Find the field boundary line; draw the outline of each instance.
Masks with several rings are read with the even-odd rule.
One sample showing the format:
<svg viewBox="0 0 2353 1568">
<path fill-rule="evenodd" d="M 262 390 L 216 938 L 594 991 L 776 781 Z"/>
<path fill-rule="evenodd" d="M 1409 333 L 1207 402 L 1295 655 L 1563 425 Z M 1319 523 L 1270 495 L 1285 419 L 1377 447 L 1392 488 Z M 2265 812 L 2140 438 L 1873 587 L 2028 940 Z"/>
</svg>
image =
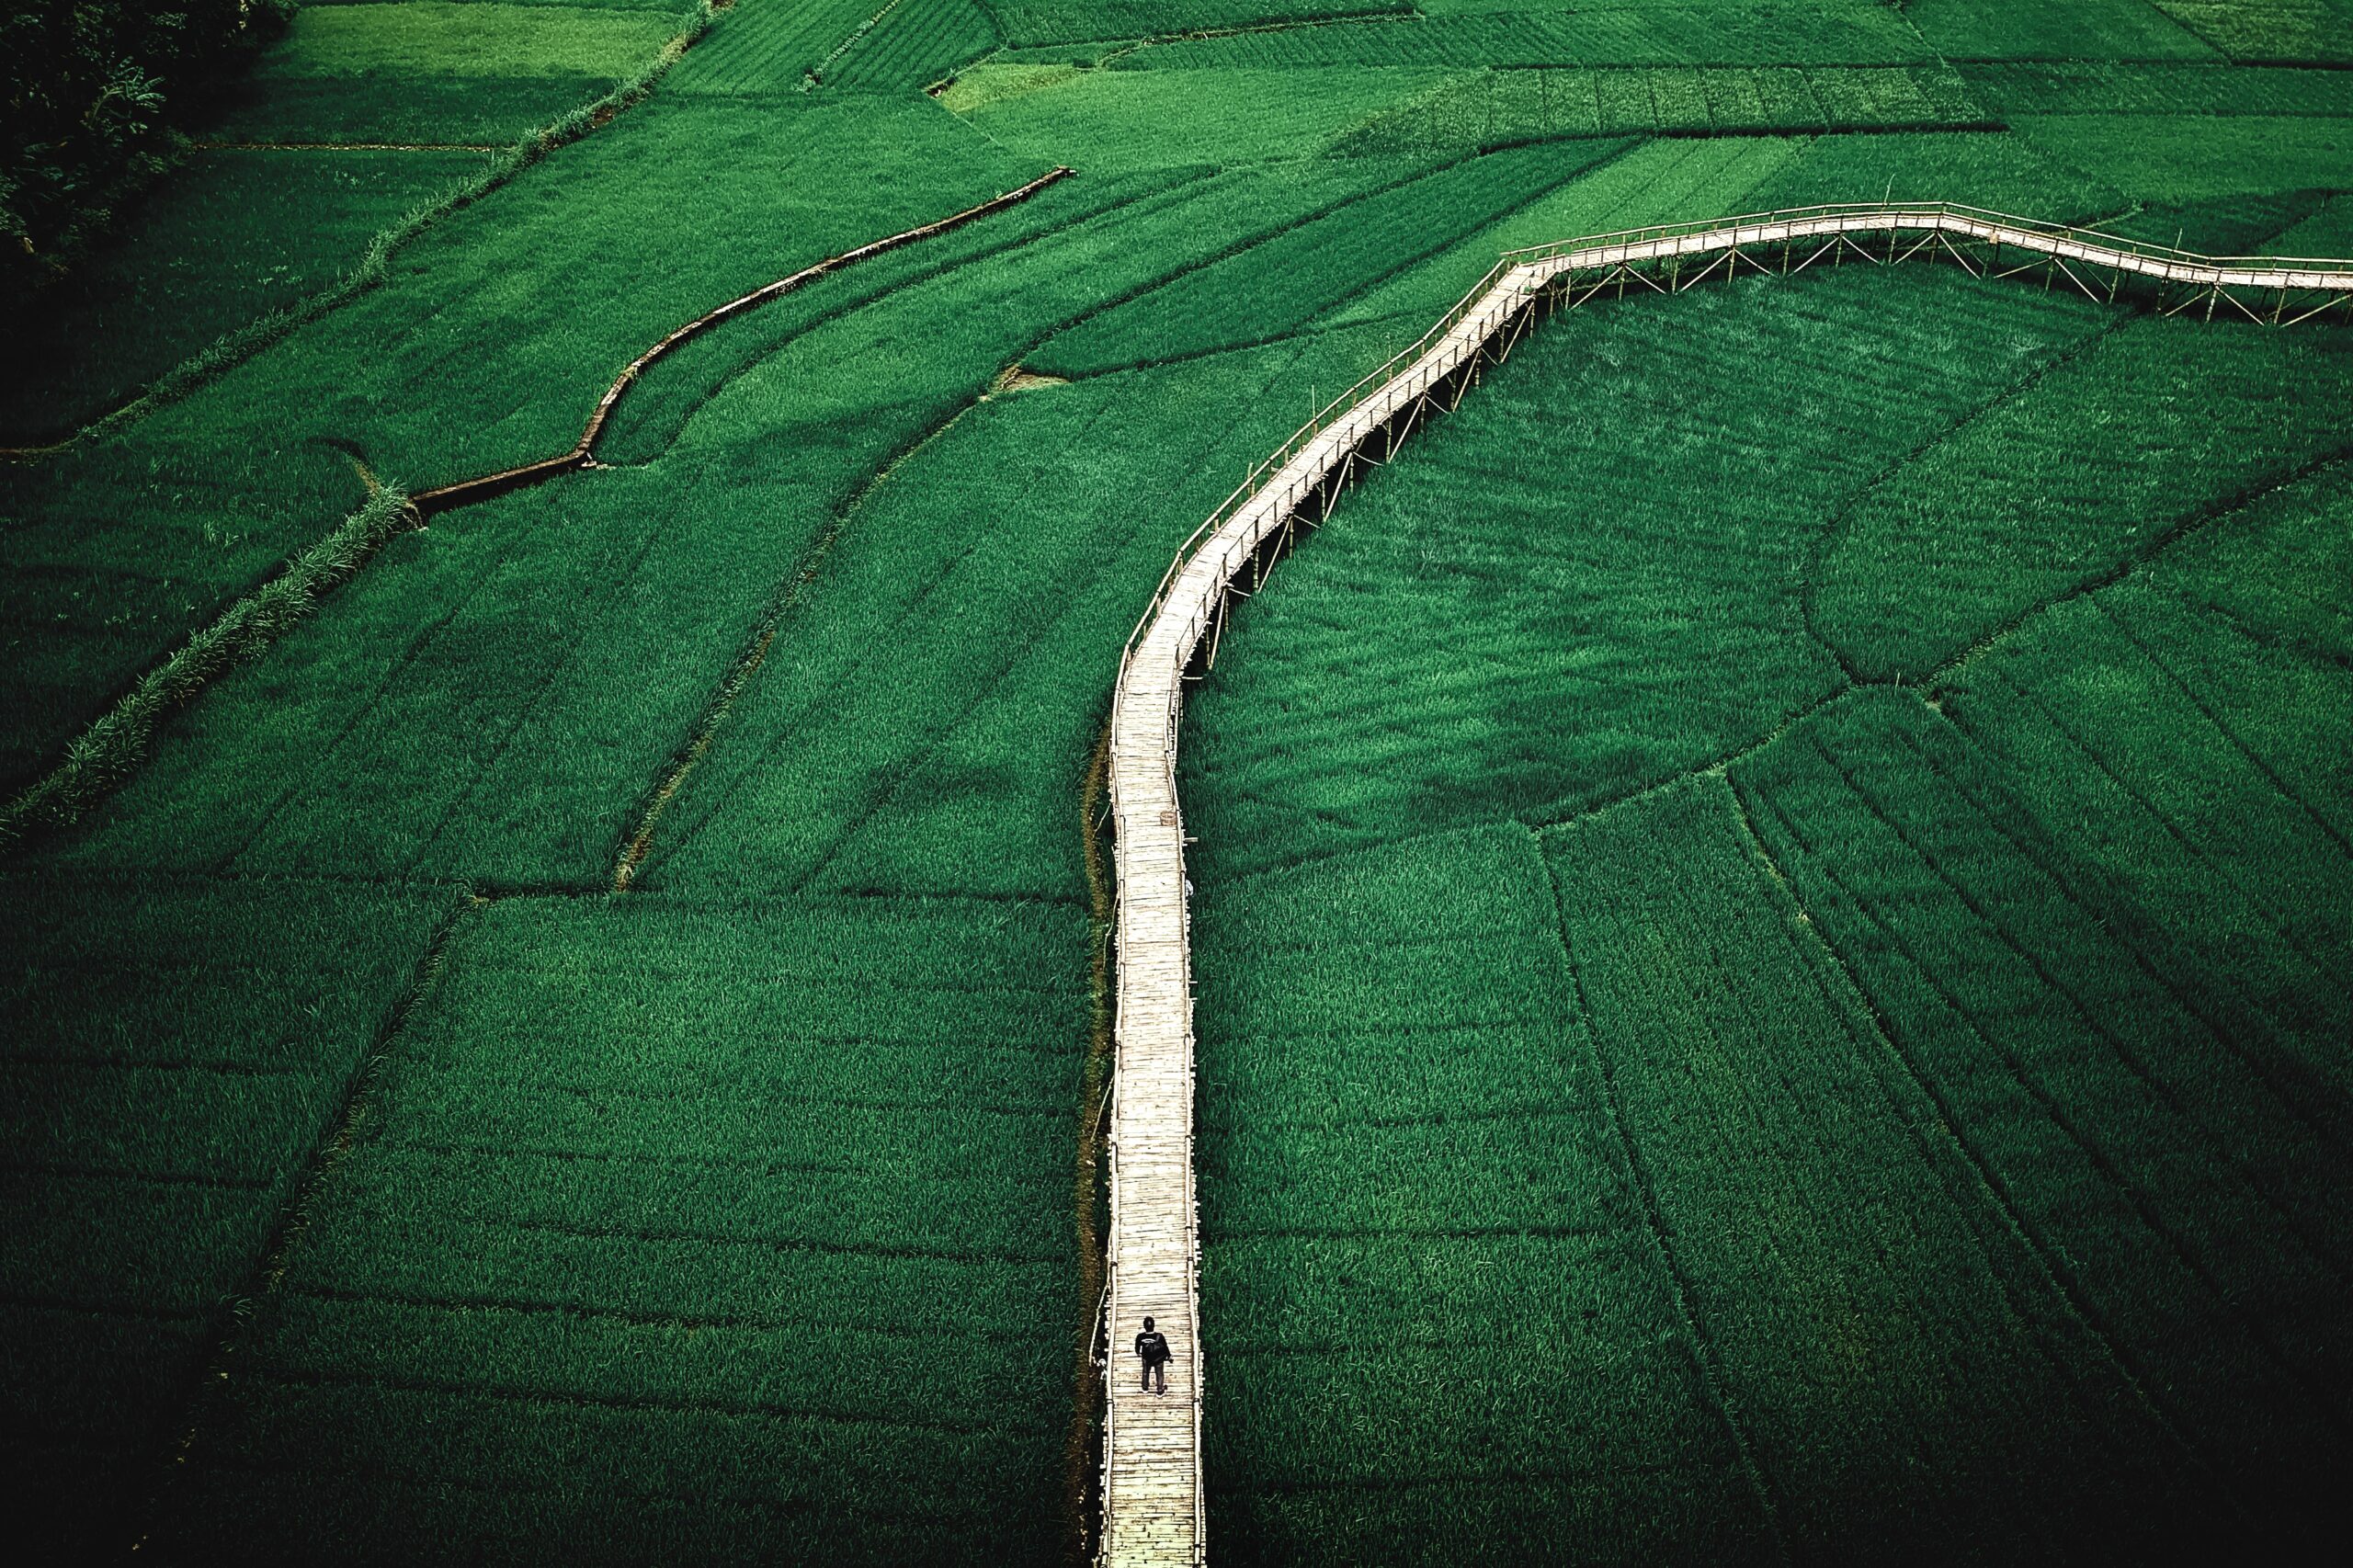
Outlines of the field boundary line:
<svg viewBox="0 0 2353 1568">
<path fill-rule="evenodd" d="M 807 68 L 799 90 L 805 93 L 822 85 L 824 73 L 870 33 L 902 4 L 904 0 L 884 0 L 884 4 L 856 28 L 814 66 Z"/>
<path fill-rule="evenodd" d="M 331 1114 L 323 1118 L 299 1166 L 289 1174 L 286 1189 L 264 1242 L 223 1313 L 214 1313 L 210 1349 L 192 1388 L 182 1394 L 176 1425 L 166 1451 L 157 1456 L 155 1483 L 128 1520 L 128 1553 L 144 1549 L 161 1524 L 185 1465 L 207 1426 L 217 1415 L 258 1303 L 279 1293 L 299 1243 L 315 1217 L 322 1189 L 364 1133 L 371 1103 L 411 1023 L 439 984 L 449 951 L 461 924 L 492 901 L 460 893 L 437 921 L 412 965 L 406 983 L 382 1014 L 366 1048 L 350 1065 Z"/>
<path fill-rule="evenodd" d="M 155 732 L 171 712 L 193 699 L 215 676 L 252 660 L 313 609 L 324 596 L 358 573 L 383 545 L 415 523 L 410 498 L 394 486 L 378 484 L 363 506 L 256 588 L 236 599 L 135 683 L 68 744 L 64 754 L 48 771 L 0 807 L 0 849 L 17 842 L 37 826 L 62 826 L 77 816 L 132 772 Z"/>
<path fill-rule="evenodd" d="M 1948 258 L 1981 278 L 2039 273 L 2046 289 L 2063 278 L 2096 300 L 2154 288 L 2155 312 L 2288 326 L 2353 303 L 2353 260 L 2274 256 L 2214 256 L 1944 201 L 1830 204 L 1622 231 L 1508 252 L 1423 335 L 1331 401 L 1245 477 L 1178 550 L 1124 648 L 1113 699 L 1110 778 L 1116 877 L 1116 1058 L 1109 1145 L 1112 1218 L 1103 1334 L 1112 1353 L 1153 1314 L 1173 1350 L 1166 1395 L 1149 1394 L 1114 1375 L 1107 1396 L 1101 1562 L 1120 1568 L 1206 1562 L 1206 1504 L 1201 1468 L 1203 1354 L 1199 1333 L 1189 890 L 1176 772 L 1184 687 L 1197 654 L 1212 662 L 1228 608 L 1246 570 L 1256 589 L 1302 524 L 1315 525 L 1363 462 L 1385 461 L 1429 410 L 1451 411 L 1491 358 L 1500 363 L 1539 315 L 1631 290 L 1670 295 L 1706 280 L 1832 265 Z"/>
<path fill-rule="evenodd" d="M 1710 1412 L 1715 1416 L 1774 1543 L 1776 1558 L 1784 1565 L 1793 1562 L 1781 1490 L 1757 1457 L 1755 1445 L 1727 1391 L 1722 1354 L 1702 1317 L 1694 1287 L 1679 1256 L 1658 1199 L 1657 1183 L 1627 1124 L 1616 1066 L 1605 1048 L 1572 933 L 1560 871 L 1541 846 L 1541 832 L 1531 829 L 1529 835 L 1541 862 L 1552 904 L 1554 928 L 1577 1012 L 1578 1031 L 1602 1089 L 1602 1104 L 1625 1177 L 1673 1302 L 1675 1319 L 1688 1335 L 1693 1374 Z"/>
<path fill-rule="evenodd" d="M 410 500 L 421 517 L 427 517 L 519 489 L 554 476 L 592 466 L 594 447 L 624 394 L 643 372 L 677 347 L 722 324 L 853 264 L 949 231 L 1024 201 L 1041 189 L 1076 172 L 1059 165 L 1024 185 L 952 214 L 825 258 L 736 298 L 683 324 L 632 359 L 612 381 L 589 417 L 577 444 L 563 454 L 415 493 Z"/>
<path fill-rule="evenodd" d="M 64 756 L 18 794 L 0 804 L 0 849 L 39 826 L 62 826 L 74 820 L 132 771 L 155 731 L 172 710 L 193 699 L 214 676 L 253 658 L 314 608 L 323 596 L 354 575 L 391 539 L 445 511 L 593 466 L 593 446 L 625 392 L 650 365 L 695 335 L 830 272 L 1002 210 L 1075 171 L 1060 165 L 1027 184 L 959 212 L 830 257 L 738 298 L 681 326 L 631 361 L 604 393 L 575 448 L 561 456 L 414 494 L 370 480 L 368 501 L 324 539 L 293 558 L 270 578 L 240 597 L 150 670 L 68 744 Z M 628 855 L 625 846 L 622 873 L 635 869 Z"/>
<path fill-rule="evenodd" d="M 2206 1253 L 2171 1226 L 2145 1193 L 2127 1181 L 2114 1156 L 2084 1131 L 2018 1053 L 1993 1037 L 1908 939 L 1862 900 L 1816 853 L 1816 862 L 1827 885 L 1851 903 L 2000 1065 L 2014 1088 L 2039 1108 L 2052 1129 L 2124 1202 L 2156 1242 L 2223 1307 L 2224 1313 L 2291 1384 L 2300 1370 L 2271 1333 L 2234 1302 L 2210 1267 Z M 2204 1462 L 2179 1423 L 2176 1402 L 2160 1394 L 2164 1382 L 2144 1373 L 2140 1358 L 2097 1302 L 2063 1248 L 2033 1221 L 1989 1157 L 1968 1134 L 1949 1094 L 1901 1040 L 1845 953 L 1822 936 L 1815 922 L 1815 937 L 1866 1004 L 1876 1032 L 1929 1105 L 2018 1235 L 2029 1244 L 2072 1312 L 2094 1336 L 2131 1392 L 2192 1462 Z M 2040 983 L 2081 1010 L 2083 1004 L 2028 955 L 2012 934 L 1967 896 L 1859 779 L 1814 736 L 1807 743 L 1845 790 L 1933 877 L 1945 885 L 1988 933 L 2029 965 Z M 1785 812 L 1760 793 L 1760 798 L 1802 852 L 1812 852 Z M 2107 1031 L 2096 1029 L 2122 1058 L 2128 1071 L 2148 1086 L 2148 1075 Z"/>
<path fill-rule="evenodd" d="M 2349 858 L 2353 858 L 2353 841 L 2291 784 L 2227 722 L 2224 716 L 2177 668 L 2096 593 L 2084 596 L 2094 609 L 2143 654 L 2251 767 L 2259 772 L 2274 790 L 2298 809 L 2318 830 Z"/>
<path fill-rule="evenodd" d="M 1725 775 L 1724 781 L 1746 840 L 1745 853 L 1765 869 L 1805 929 L 1813 951 L 1832 967 L 1870 1027 L 1893 1086 L 1899 1080 L 1917 1097 L 1927 1119 L 1898 1110 L 1916 1146 L 1926 1149 L 1940 1133 L 1983 1194 L 1998 1227 L 2016 1242 L 2122 1387 L 2193 1466 L 2205 1464 L 2181 1430 L 2171 1404 L 2162 1401 L 2108 1314 L 2099 1308 L 2064 1253 L 2032 1221 L 1991 1157 L 1984 1153 L 1953 1104 L 1950 1088 L 1924 1069 L 1912 1044 L 1901 1037 L 1848 953 L 1831 938 L 1757 824 L 1760 809 L 1789 836 L 1797 854 L 1813 858 L 1824 880 L 1837 895 L 1851 902 L 1870 927 L 1889 938 L 1927 985 L 1958 1015 L 1987 1052 L 2003 1057 L 2022 1094 L 2034 1095 L 2008 1058 L 1917 957 L 1831 869 L 1769 794 L 1754 781 Z M 2026 1310 L 2024 1283 L 1992 1258 L 1986 1258 L 2005 1297 L 2022 1322 L 2034 1323 L 2035 1314 Z M 1881 823 L 1902 835 L 1857 788 L 1815 737 L 1809 737 L 1815 754 Z M 1984 1249 L 1987 1235 L 1971 1226 Z M 2048 1344 L 2046 1332 L 2037 1329 L 2036 1338 Z M 2053 1122 L 2074 1136 L 2062 1119 Z"/>
<path fill-rule="evenodd" d="M 159 408 L 178 401 L 220 375 L 247 361 L 297 329 L 335 311 L 390 278 L 391 256 L 407 243 L 456 212 L 486 197 L 551 153 L 602 128 L 651 95 L 660 79 L 699 41 L 733 0 L 699 0 L 695 10 L 682 18 L 682 30 L 666 41 L 645 67 L 602 96 L 497 148 L 483 174 L 452 187 L 372 236 L 350 272 L 314 293 L 235 327 L 162 374 L 129 399 L 50 442 L 22 447 L 0 447 L 0 461 L 33 461 L 141 419 Z"/>
</svg>

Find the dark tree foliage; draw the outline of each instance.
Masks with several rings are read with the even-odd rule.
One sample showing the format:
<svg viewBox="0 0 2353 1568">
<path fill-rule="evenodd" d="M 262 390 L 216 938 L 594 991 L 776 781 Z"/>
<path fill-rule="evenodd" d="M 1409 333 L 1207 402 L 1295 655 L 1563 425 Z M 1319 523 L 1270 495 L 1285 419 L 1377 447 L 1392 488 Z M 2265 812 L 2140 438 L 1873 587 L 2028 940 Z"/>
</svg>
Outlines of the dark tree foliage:
<svg viewBox="0 0 2353 1568">
<path fill-rule="evenodd" d="M 257 45 L 282 31 L 297 0 L 4 0 L 0 6 L 0 289 L 17 297 L 63 272 L 116 210 L 167 165 L 179 131 L 204 85 L 244 62 Z"/>
</svg>

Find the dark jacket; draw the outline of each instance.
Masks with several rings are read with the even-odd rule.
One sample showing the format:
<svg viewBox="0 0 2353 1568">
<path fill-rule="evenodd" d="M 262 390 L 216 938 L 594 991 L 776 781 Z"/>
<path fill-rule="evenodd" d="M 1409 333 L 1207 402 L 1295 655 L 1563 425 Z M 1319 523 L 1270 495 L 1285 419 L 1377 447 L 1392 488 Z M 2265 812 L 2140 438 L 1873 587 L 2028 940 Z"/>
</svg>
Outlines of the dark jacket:
<svg viewBox="0 0 2353 1568">
<path fill-rule="evenodd" d="M 1165 1336 L 1157 1331 L 1138 1333 L 1135 1342 L 1136 1352 L 1147 1367 L 1172 1360 L 1172 1354 Z"/>
</svg>

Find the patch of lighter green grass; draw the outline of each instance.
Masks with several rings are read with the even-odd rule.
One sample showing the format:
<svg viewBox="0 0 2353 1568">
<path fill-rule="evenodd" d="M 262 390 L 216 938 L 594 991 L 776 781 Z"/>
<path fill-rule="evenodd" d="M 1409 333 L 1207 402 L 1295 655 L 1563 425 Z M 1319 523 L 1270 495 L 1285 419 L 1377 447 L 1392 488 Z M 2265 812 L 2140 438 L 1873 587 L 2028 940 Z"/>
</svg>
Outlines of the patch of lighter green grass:
<svg viewBox="0 0 2353 1568">
<path fill-rule="evenodd" d="M 1449 72 L 1422 67 L 1355 67 L 1290 70 L 1076 71 L 1065 66 L 1059 79 L 983 102 L 964 118 L 1002 145 L 1031 156 L 1055 159 L 1101 172 L 1211 164 L 1255 164 L 1314 154 L 1347 131 L 1384 109 L 1393 108 L 1447 78 Z M 977 67 L 958 84 L 1000 70 L 1038 68 Z"/>
<path fill-rule="evenodd" d="M 2021 116 L 2011 121 L 2015 132 L 2038 150 L 2143 200 L 2184 201 L 2234 194 L 2345 187 L 2353 183 L 2353 121 L 2313 118 L 2131 115 L 2130 116 Z"/>
<path fill-rule="evenodd" d="M 2353 195 L 2338 195 L 2292 228 L 2259 248 L 2265 253 L 2282 256 L 2340 257 L 2353 256 Z"/>
<path fill-rule="evenodd" d="M 1070 64 L 982 63 L 965 70 L 937 96 L 937 101 L 953 113 L 966 117 L 980 109 L 1054 86 L 1080 75 L 1080 67 Z"/>
<path fill-rule="evenodd" d="M 258 70 L 271 76 L 340 76 L 387 71 L 449 76 L 629 75 L 680 30 L 678 15 L 661 10 L 609 10 L 439 0 L 406 0 L 397 3 L 302 6 L 282 43 L 265 58 Z"/>
<path fill-rule="evenodd" d="M 1745 211 L 1749 194 L 1801 152 L 1809 137 L 1725 138 L 1650 141 L 1479 231 L 1457 246 L 1373 290 L 1334 318 L 1337 324 L 1396 316 L 1434 318 L 1472 287 L 1505 251 L 1664 222 L 1707 218 Z"/>
</svg>

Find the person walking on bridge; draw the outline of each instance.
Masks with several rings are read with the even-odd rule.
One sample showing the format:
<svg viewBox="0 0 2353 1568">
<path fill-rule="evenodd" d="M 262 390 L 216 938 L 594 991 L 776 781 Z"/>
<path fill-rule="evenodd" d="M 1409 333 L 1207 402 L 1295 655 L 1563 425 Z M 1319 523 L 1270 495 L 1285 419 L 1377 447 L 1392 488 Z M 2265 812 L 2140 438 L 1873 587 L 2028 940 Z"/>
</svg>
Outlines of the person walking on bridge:
<svg viewBox="0 0 2353 1568">
<path fill-rule="evenodd" d="M 1166 1394 L 1165 1367 L 1174 1357 L 1165 1336 L 1155 1330 L 1154 1318 L 1147 1316 L 1142 1319 L 1142 1331 L 1136 1335 L 1135 1347 L 1142 1366 L 1142 1390 Z"/>
</svg>

